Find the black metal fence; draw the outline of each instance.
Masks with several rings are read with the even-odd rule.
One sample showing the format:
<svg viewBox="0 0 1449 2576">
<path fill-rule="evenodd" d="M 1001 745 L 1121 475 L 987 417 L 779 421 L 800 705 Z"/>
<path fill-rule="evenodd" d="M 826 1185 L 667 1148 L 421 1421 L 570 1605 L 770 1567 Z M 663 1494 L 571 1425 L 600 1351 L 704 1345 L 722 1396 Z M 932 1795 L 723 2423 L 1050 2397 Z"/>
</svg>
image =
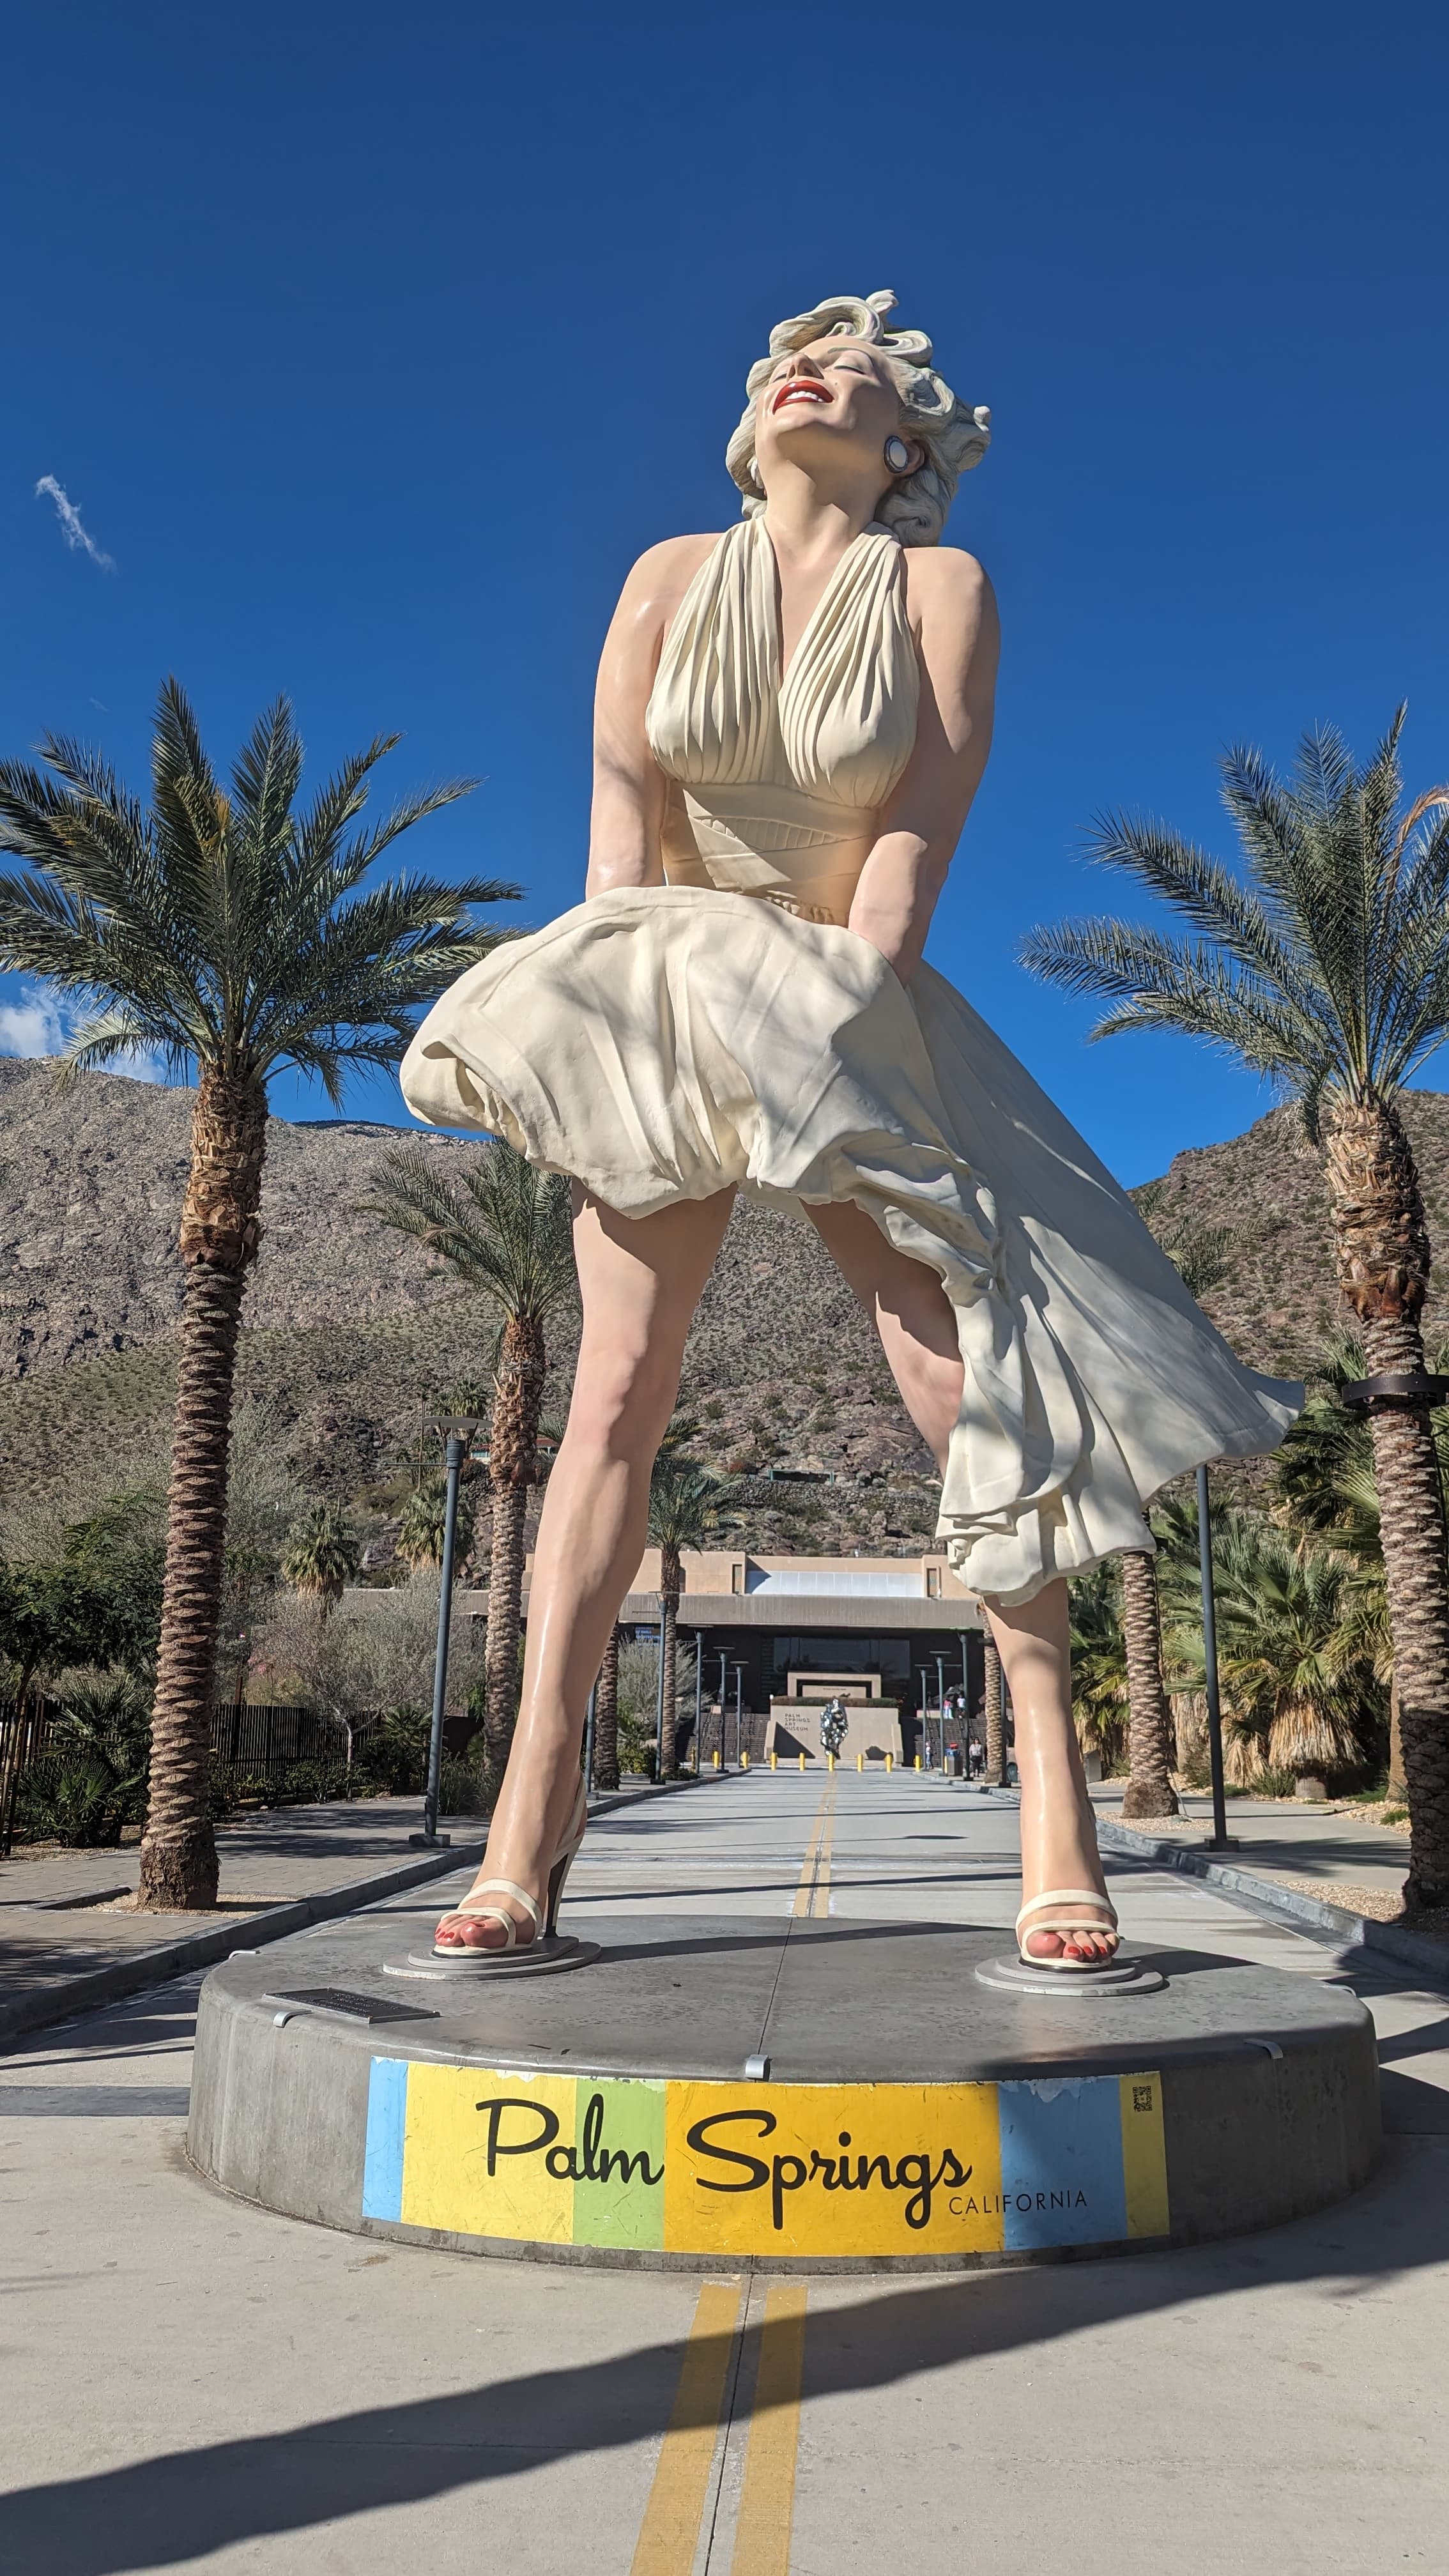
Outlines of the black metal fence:
<svg viewBox="0 0 1449 2576">
<path fill-rule="evenodd" d="M 214 1759 L 237 1772 L 269 1778 L 299 1762 L 347 1763 L 370 1720 L 358 1718 L 351 1725 L 298 1704 L 226 1704 L 212 1712 L 211 1740 Z"/>
<path fill-rule="evenodd" d="M 322 1715 L 300 1704 L 228 1704 L 214 1710 L 211 1722 L 211 1746 L 214 1764 L 241 1784 L 255 1780 L 274 1788 L 297 1764 L 316 1765 L 320 1773 L 343 1774 L 361 1750 L 368 1730 L 379 1722 L 373 1712 L 349 1722 Z M 22 1706 L 0 1701 L 0 1857 L 10 1852 L 27 1774 L 63 1762 L 63 1739 L 57 1741 L 57 1727 L 65 1712 L 62 1704 L 32 1694 Z M 335 1794 L 320 1777 L 312 1794 Z"/>
</svg>

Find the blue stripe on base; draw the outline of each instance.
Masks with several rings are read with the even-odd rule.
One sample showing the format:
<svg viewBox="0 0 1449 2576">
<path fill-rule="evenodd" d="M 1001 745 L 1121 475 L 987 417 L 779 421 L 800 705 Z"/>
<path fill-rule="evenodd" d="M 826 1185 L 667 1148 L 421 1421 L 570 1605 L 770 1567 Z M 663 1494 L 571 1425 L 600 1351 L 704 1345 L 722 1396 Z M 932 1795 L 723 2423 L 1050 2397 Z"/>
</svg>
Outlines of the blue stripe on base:
<svg viewBox="0 0 1449 2576">
<path fill-rule="evenodd" d="M 998 2083 L 1005 2249 L 1012 2250 L 1122 2241 L 1127 2236 L 1119 2080 L 1111 2077 Z"/>
<path fill-rule="evenodd" d="M 361 2216 L 365 2218 L 400 2222 L 402 2206 L 404 2144 L 409 2066 L 407 2061 L 374 2058 L 371 2062 Z"/>
</svg>

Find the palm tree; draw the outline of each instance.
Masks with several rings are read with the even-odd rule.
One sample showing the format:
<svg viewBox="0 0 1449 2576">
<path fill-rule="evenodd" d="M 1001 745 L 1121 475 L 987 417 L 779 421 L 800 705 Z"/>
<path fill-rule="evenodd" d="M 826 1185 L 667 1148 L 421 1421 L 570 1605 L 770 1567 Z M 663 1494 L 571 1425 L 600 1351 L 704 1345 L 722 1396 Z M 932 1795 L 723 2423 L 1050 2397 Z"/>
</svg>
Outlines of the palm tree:
<svg viewBox="0 0 1449 2576">
<path fill-rule="evenodd" d="M 1405 1786 L 1397 1688 L 1384 1575 L 1381 1523 L 1370 1430 L 1363 1413 L 1343 1404 L 1343 1388 L 1363 1379 L 1367 1364 L 1362 1341 L 1343 1331 L 1331 1337 L 1318 1352 L 1311 1369 L 1308 1403 L 1279 1451 L 1275 1480 L 1281 1509 L 1294 1535 L 1322 1537 L 1350 1565 L 1352 1598 L 1378 1678 L 1390 1685 L 1388 1785 L 1391 1795 L 1403 1797 Z M 1442 1495 L 1449 1506 L 1449 1406 L 1438 1405 L 1430 1413 Z M 1449 1343 L 1441 1343 L 1431 1356 L 1435 1374 L 1449 1373 Z"/>
<path fill-rule="evenodd" d="M 1070 1584 L 1070 1627 L 1073 1718 L 1083 1754 L 1097 1754 L 1106 1764 L 1118 1760 L 1126 1737 L 1129 1684 L 1119 1583 L 1110 1561 L 1094 1566 Z"/>
<path fill-rule="evenodd" d="M 660 1549 L 661 1654 L 663 1659 L 663 1700 L 660 1777 L 673 1777 L 677 1769 L 677 1626 L 679 1599 L 683 1588 L 682 1551 L 703 1548 L 718 1531 L 734 1497 L 733 1483 L 696 1464 L 676 1447 L 661 1451 L 652 1473 L 649 1501 L 648 1537 Z"/>
<path fill-rule="evenodd" d="M 1227 1710 L 1228 1767 L 1242 1786 L 1268 1772 L 1317 1775 L 1360 1763 L 1366 1749 L 1363 1732 L 1377 1718 L 1371 1644 L 1352 1594 L 1352 1572 L 1344 1558 L 1325 1546 L 1295 1541 L 1256 1511 L 1229 1511 L 1214 1547 L 1220 1667 Z M 1204 1687 L 1200 1630 L 1190 1612 L 1172 1636 L 1173 1662 L 1190 1690 Z"/>
<path fill-rule="evenodd" d="M 616 1624 L 610 1632 L 596 1686 L 594 1740 L 594 1785 L 598 1790 L 611 1791 L 619 1788 L 618 1738 L 620 1630 Z"/>
<path fill-rule="evenodd" d="M 994 1786 L 1006 1786 L 1008 1773 L 1008 1757 L 1006 1733 L 1004 1679 L 1000 1655 L 993 1638 L 988 1631 L 983 1639 L 985 1774 L 987 1782 Z"/>
<path fill-rule="evenodd" d="M 1123 1820 L 1177 1815 L 1180 1805 L 1170 1776 L 1176 1736 L 1163 1679 L 1160 1614 L 1154 1557 L 1128 1549 L 1119 1555 L 1122 1590 L 1122 1623 L 1129 1710 L 1129 1775 L 1121 1804 Z"/>
<path fill-rule="evenodd" d="M 546 1331 L 554 1317 L 577 1299 L 569 1183 L 558 1175 L 544 1175 L 499 1139 L 475 1153 L 449 1155 L 446 1173 L 438 1149 L 411 1142 L 391 1150 L 378 1165 L 367 1210 L 431 1249 L 443 1267 L 490 1297 L 502 1317 L 496 1357 L 489 1449 L 492 1531 L 485 1683 L 485 1741 L 488 1791 L 495 1796 L 506 1764 L 516 1712 L 528 1490 L 537 1479 L 540 1418 L 548 1363 Z"/>
<path fill-rule="evenodd" d="M 434 1475 L 409 1497 L 402 1514 L 396 1545 L 397 1552 L 414 1570 L 422 1568 L 440 1569 L 443 1561 L 446 1515 L 446 1477 Z M 460 1490 L 456 1538 L 459 1564 L 465 1561 L 472 1547 L 475 1510 L 474 1497 L 465 1490 Z"/>
<path fill-rule="evenodd" d="M 361 1559 L 359 1540 L 345 1513 L 335 1505 L 320 1501 L 291 1530 L 281 1561 L 282 1578 L 297 1592 L 317 1599 L 320 1624 L 325 1625 L 333 1609 L 341 1601 L 346 1584 L 357 1576 Z"/>
<path fill-rule="evenodd" d="M 1155 1555 L 1130 1549 L 1121 1553 L 1122 1615 L 1129 1710 L 1129 1775 L 1122 1803 L 1123 1820 L 1172 1816 L 1181 1810 L 1171 1777 L 1176 1731 L 1163 1679 L 1160 1610 Z M 1205 1295 L 1228 1275 L 1233 1229 L 1206 1225 L 1189 1215 L 1168 1220 L 1163 1207 L 1165 1184 L 1156 1183 L 1136 1194 L 1136 1204 L 1194 1297 Z"/>
<path fill-rule="evenodd" d="M 67 1067 L 93 1070 L 146 1050 L 198 1078 L 179 1242 L 184 1281 L 150 1785 L 138 1900 L 143 1906 L 198 1907 L 214 1902 L 218 1865 L 208 1803 L 209 1727 L 222 1582 L 232 1393 L 245 1277 L 257 1251 L 270 1078 L 285 1065 L 317 1078 L 338 1107 L 345 1066 L 394 1064 L 405 1049 L 417 1010 L 497 941 L 471 911 L 517 891 L 489 880 L 402 877 L 362 890 L 374 861 L 403 831 L 468 791 L 461 781 L 408 796 L 370 829 L 359 826 L 370 774 L 396 738 L 378 739 L 348 761 L 305 810 L 295 810 L 304 754 L 285 700 L 259 720 L 223 788 L 209 762 L 185 693 L 168 679 L 156 713 L 149 811 L 86 746 L 49 736 L 42 747 L 47 770 L 0 762 L 0 848 L 25 864 L 0 882 L 0 967 L 39 976 L 88 1013 L 69 1040 Z"/>
<path fill-rule="evenodd" d="M 1311 1134 L 1322 1141 L 1340 1290 L 1359 1323 L 1372 1378 L 1394 1381 L 1369 1406 L 1411 1823 L 1408 1911 L 1449 1905 L 1449 1559 L 1420 1328 L 1431 1257 L 1418 1176 L 1398 1105 L 1405 1085 L 1449 1031 L 1449 790 L 1435 789 L 1401 812 L 1400 712 L 1364 769 L 1332 730 L 1306 736 L 1287 785 L 1253 749 L 1235 748 L 1223 762 L 1223 794 L 1243 846 L 1244 878 L 1153 822 L 1109 816 L 1095 830 L 1091 854 L 1171 904 L 1186 925 L 1180 937 L 1106 918 L 1036 930 L 1024 945 L 1025 962 L 1066 989 L 1107 997 L 1110 1006 L 1093 1035 L 1166 1027 L 1204 1037 L 1302 1101 Z"/>
</svg>

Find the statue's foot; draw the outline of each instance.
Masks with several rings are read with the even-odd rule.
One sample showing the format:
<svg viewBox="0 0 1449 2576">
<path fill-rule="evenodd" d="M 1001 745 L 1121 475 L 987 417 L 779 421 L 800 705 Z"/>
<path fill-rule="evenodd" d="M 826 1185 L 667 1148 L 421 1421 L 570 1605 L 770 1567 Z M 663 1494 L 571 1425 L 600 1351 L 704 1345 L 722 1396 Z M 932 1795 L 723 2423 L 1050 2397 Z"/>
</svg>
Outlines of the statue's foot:
<svg viewBox="0 0 1449 2576">
<path fill-rule="evenodd" d="M 1091 1811 L 1078 1809 L 1058 1826 L 1050 1819 L 1037 1841 L 1036 1867 L 1024 1877 L 1027 1888 L 1036 1882 L 1037 1893 L 1027 1895 L 1016 1924 L 1020 1955 L 1028 1964 L 1071 1970 L 1109 1965 L 1119 1945 L 1116 1911 L 1107 1895 Z"/>
<path fill-rule="evenodd" d="M 567 1873 L 584 1837 L 587 1821 L 587 1796 L 582 1778 L 578 1780 L 567 1830 L 546 1867 L 539 1867 L 536 1856 L 520 1863 L 527 1876 L 522 1880 L 500 1873 L 491 1866 L 496 1856 L 492 1833 L 480 1873 L 463 1904 L 441 1918 L 434 1936 L 434 1954 L 505 1952 L 553 1935 Z"/>
</svg>

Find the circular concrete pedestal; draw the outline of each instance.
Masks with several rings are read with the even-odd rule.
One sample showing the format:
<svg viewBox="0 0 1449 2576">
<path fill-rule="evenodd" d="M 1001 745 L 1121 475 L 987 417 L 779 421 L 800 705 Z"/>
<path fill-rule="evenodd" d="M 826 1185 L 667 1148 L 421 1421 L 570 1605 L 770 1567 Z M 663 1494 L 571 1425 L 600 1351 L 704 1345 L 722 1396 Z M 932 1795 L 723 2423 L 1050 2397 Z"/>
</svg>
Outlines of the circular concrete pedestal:
<svg viewBox="0 0 1449 2576">
<path fill-rule="evenodd" d="M 1368 2012 L 1344 1989 L 1210 1956 L 1160 1951 L 1142 1964 L 1166 1982 L 1082 1997 L 982 1986 L 973 1972 L 1000 1952 L 1000 1931 L 923 1924 L 638 1915 L 590 1922 L 602 1946 L 587 1975 L 404 1981 L 384 1969 L 407 1951 L 395 1911 L 359 1917 L 228 1961 L 209 1973 L 201 1993 L 188 2148 L 197 2169 L 230 2191 L 279 2211 L 366 2234 L 484 2253 L 704 2269 L 880 2270 L 1001 2264 L 1199 2242 L 1281 2222 L 1332 2203 L 1369 2177 L 1380 2145 L 1376 2055 Z"/>
</svg>

